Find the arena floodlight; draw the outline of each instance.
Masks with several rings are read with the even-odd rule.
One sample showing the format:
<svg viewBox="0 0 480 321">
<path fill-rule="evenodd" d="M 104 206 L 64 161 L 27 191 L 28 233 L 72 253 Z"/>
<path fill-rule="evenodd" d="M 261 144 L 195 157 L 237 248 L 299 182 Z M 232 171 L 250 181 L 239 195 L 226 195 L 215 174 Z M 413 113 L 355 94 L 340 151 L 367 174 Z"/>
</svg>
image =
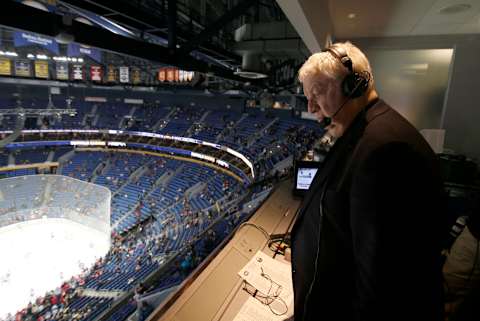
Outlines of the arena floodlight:
<svg viewBox="0 0 480 321">
<path fill-rule="evenodd" d="M 263 79 L 268 77 L 267 75 L 262 73 L 249 71 L 244 71 L 238 70 L 233 73 L 236 75 L 244 78 L 251 79 Z"/>
</svg>

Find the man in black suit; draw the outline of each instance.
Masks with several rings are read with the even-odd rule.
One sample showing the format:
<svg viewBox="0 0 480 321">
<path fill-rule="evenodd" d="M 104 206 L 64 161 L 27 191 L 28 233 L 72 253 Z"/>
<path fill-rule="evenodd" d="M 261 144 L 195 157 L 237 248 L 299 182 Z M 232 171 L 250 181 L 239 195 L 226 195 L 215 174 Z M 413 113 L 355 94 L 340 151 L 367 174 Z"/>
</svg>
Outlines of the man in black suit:
<svg viewBox="0 0 480 321">
<path fill-rule="evenodd" d="M 331 140 L 335 141 L 304 200 L 292 233 L 292 267 L 295 302 L 294 321 L 313 320 L 327 321 L 370 320 L 443 320 L 443 300 L 440 251 L 445 224 L 442 208 L 443 189 L 434 154 L 428 144 L 411 124 L 381 99 L 375 90 L 370 65 L 364 54 L 350 42 L 334 44 L 325 51 L 311 56 L 298 72 L 308 101 L 308 110 L 324 125 Z"/>
</svg>

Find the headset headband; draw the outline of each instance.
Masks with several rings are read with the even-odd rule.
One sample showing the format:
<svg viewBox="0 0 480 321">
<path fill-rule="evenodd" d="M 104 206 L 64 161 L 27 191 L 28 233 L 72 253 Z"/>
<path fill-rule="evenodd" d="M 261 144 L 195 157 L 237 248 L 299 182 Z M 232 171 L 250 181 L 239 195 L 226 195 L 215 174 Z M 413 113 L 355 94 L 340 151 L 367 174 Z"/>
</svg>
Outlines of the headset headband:
<svg viewBox="0 0 480 321">
<path fill-rule="evenodd" d="M 352 98 L 356 98 L 361 96 L 367 91 L 370 80 L 370 73 L 366 71 L 360 72 L 355 72 L 353 69 L 353 63 L 351 59 L 348 55 L 345 49 L 340 46 L 333 45 L 326 48 L 323 52 L 328 52 L 344 66 L 348 71 L 348 75 L 346 75 L 342 82 L 341 87 L 343 93 L 345 97 Z"/>
<path fill-rule="evenodd" d="M 340 47 L 334 46 L 332 46 L 327 48 L 326 47 L 325 51 L 330 53 L 347 68 L 350 73 L 353 73 L 353 66 L 351 58 L 347 54 L 345 49 Z"/>
</svg>

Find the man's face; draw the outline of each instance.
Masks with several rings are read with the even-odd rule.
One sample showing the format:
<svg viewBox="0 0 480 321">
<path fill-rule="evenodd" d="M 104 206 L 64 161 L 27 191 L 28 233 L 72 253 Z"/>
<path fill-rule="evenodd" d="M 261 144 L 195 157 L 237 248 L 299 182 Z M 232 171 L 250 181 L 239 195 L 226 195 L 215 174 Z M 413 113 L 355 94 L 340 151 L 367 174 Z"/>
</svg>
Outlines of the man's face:
<svg viewBox="0 0 480 321">
<path fill-rule="evenodd" d="M 326 117 L 331 117 L 336 112 L 340 105 L 342 100 L 342 94 L 337 83 L 337 81 L 324 74 L 318 74 L 307 77 L 304 81 L 303 84 L 304 93 L 308 101 L 308 112 L 314 114 L 317 120 L 320 122 Z M 328 128 L 330 132 L 337 124 L 333 118 L 332 123 Z"/>
</svg>

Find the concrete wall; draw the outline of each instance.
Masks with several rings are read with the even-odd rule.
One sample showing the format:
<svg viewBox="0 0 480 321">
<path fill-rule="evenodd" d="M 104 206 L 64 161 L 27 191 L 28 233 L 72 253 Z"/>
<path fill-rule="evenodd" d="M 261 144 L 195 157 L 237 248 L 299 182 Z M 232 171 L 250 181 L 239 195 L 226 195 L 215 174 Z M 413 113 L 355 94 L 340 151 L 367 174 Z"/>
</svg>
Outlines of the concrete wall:
<svg viewBox="0 0 480 321">
<path fill-rule="evenodd" d="M 470 157 L 480 159 L 480 49 L 480 35 L 450 35 L 448 36 L 429 36 L 349 39 L 367 52 L 375 51 L 381 57 L 382 51 L 387 52 L 393 50 L 444 49 L 454 48 L 452 62 L 449 68 L 447 87 L 443 95 L 444 97 L 439 127 L 446 130 L 445 148 L 453 150 L 458 153 L 464 154 Z M 439 104 L 438 100 L 434 103 Z M 413 123 L 415 120 L 410 119 Z"/>
<path fill-rule="evenodd" d="M 480 38 L 460 42 L 455 46 L 454 61 L 451 71 L 450 85 L 447 92 L 446 103 L 446 107 L 444 115 L 443 126 L 446 130 L 446 147 L 453 149 L 458 152 L 480 160 Z"/>
<path fill-rule="evenodd" d="M 446 90 L 448 85 L 449 70 L 453 49 L 417 49 L 397 50 L 371 49 L 365 51 L 370 61 L 375 79 L 376 88 L 380 96 L 413 124 L 418 129 L 440 128 Z"/>
</svg>

